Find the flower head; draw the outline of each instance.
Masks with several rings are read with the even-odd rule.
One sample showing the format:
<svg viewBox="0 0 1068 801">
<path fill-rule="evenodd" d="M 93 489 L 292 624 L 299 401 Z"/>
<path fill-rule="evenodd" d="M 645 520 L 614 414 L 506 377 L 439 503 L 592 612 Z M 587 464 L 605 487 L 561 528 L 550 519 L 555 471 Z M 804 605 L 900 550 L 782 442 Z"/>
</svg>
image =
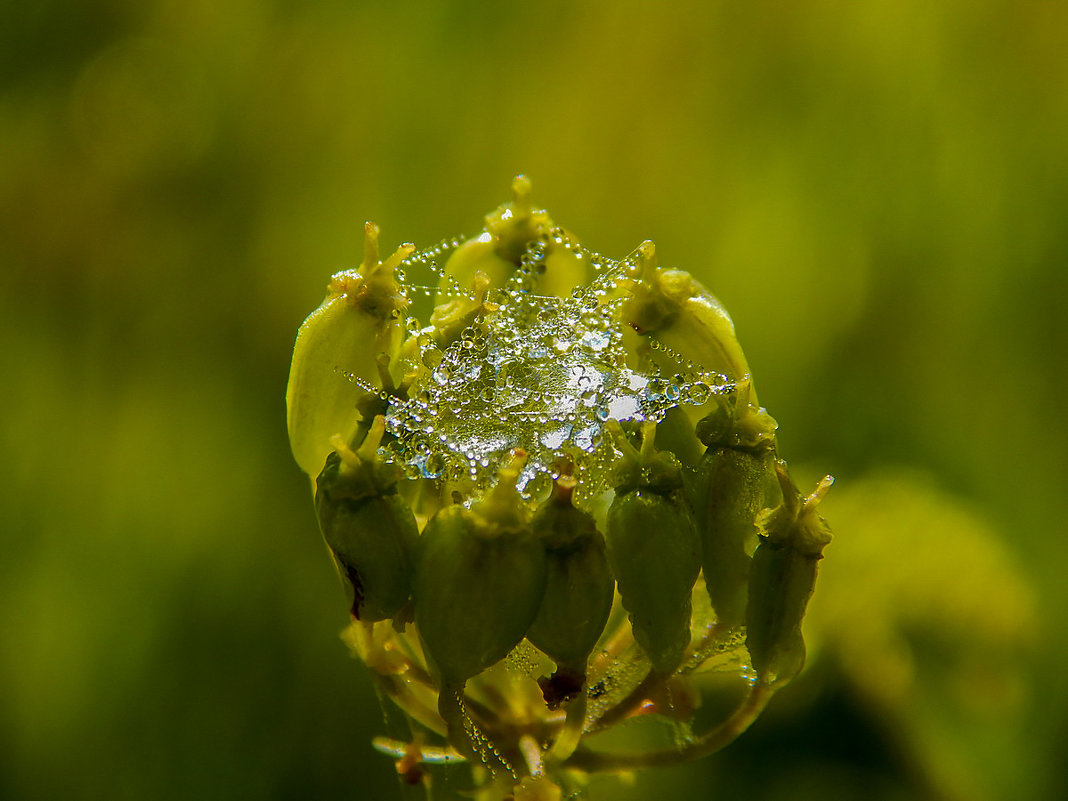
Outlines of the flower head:
<svg viewBox="0 0 1068 801">
<path fill-rule="evenodd" d="M 367 256 L 360 271 L 334 275 L 324 305 L 307 319 L 297 339 L 288 391 L 290 438 L 300 465 L 318 482 L 317 511 L 328 543 L 355 598 L 349 640 L 377 677 L 381 692 L 406 714 L 420 734 L 415 743 L 378 745 L 402 761 L 410 777 L 424 737 L 441 739 L 425 749 L 427 760 L 481 762 L 502 788 L 580 784 L 587 773 L 700 756 L 739 734 L 777 688 L 800 668 L 799 626 L 816 564 L 808 559 L 805 587 L 779 588 L 764 545 L 755 586 L 750 581 L 751 554 L 763 525 L 765 542 L 784 536 L 770 521 L 808 519 L 777 455 L 774 419 L 758 404 L 747 362 L 725 308 L 687 272 L 661 268 L 651 241 L 619 260 L 589 250 L 530 201 L 530 182 L 520 176 L 513 184 L 513 200 L 486 216 L 482 233 L 419 251 L 405 245 L 383 263 L 378 258 L 378 227 L 367 224 Z M 733 670 L 755 687 L 731 722 L 683 746 L 621 760 L 586 749 L 582 738 L 638 714 L 653 713 L 686 720 L 693 712 L 691 675 L 697 668 Z M 748 619 L 767 631 L 784 591 L 791 611 L 783 634 L 751 635 L 746 651 L 746 602 L 760 604 Z M 791 670 L 764 673 L 771 649 L 789 639 Z M 434 298 L 425 324 L 412 315 L 422 298 Z M 419 286 L 406 280 L 420 272 L 437 276 Z M 821 548 L 829 536 L 820 518 Z"/>
</svg>

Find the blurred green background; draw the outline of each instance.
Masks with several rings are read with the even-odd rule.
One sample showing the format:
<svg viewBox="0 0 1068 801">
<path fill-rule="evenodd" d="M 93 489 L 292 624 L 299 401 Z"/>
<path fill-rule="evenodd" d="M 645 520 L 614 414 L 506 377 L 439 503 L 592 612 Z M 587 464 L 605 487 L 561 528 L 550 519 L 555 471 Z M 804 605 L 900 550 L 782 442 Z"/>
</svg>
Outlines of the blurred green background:
<svg viewBox="0 0 1068 801">
<path fill-rule="evenodd" d="M 1052 799 L 1068 797 L 1066 533 L 1068 289 L 1068 6 L 1060 2 L 833 0 L 790 2 L 369 3 L 274 0 L 43 0 L 0 7 L 0 543 L 0 797 L 15 799 L 393 799 L 393 766 L 368 746 L 383 724 L 368 680 L 336 636 L 346 621 L 343 597 L 316 530 L 305 480 L 288 456 L 283 390 L 296 326 L 321 299 L 329 273 L 359 263 L 364 219 L 379 222 L 385 248 L 476 230 L 519 171 L 534 179 L 535 198 L 594 249 L 618 257 L 652 237 L 664 263 L 694 271 L 731 309 L 768 407 L 781 423 L 781 449 L 805 483 L 831 471 L 839 480 L 824 508 L 836 531 L 807 624 L 811 666 L 737 745 L 700 764 L 594 785 L 593 798 L 839 798 Z"/>
</svg>

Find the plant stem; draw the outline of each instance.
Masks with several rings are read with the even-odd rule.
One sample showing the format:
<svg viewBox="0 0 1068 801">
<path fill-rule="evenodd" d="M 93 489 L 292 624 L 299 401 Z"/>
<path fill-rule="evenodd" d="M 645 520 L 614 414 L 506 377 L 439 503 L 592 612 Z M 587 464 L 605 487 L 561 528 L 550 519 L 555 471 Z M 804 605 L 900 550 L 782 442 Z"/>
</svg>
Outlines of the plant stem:
<svg viewBox="0 0 1068 801">
<path fill-rule="evenodd" d="M 403 684 L 399 684 L 395 677 L 382 675 L 372 671 L 372 677 L 375 683 L 390 699 L 399 708 L 412 719 L 430 731 L 443 737 L 447 736 L 444 723 L 436 711 L 428 707 L 413 696 Z"/>
<path fill-rule="evenodd" d="M 668 677 L 654 669 L 650 670 L 642 680 L 630 693 L 593 722 L 590 728 L 594 730 L 609 727 L 630 715 L 643 701 L 647 700 L 654 688 Z"/>
<path fill-rule="evenodd" d="M 565 722 L 557 736 L 550 753 L 551 758 L 556 761 L 564 761 L 572 755 L 577 747 L 583 733 L 587 706 L 587 694 L 583 692 L 567 703 Z"/>
<path fill-rule="evenodd" d="M 778 688 L 768 684 L 758 683 L 753 686 L 743 702 L 728 719 L 693 742 L 678 749 L 666 749 L 641 753 L 611 754 L 584 749 L 578 749 L 564 765 L 568 767 L 591 773 L 600 772 L 632 771 L 650 767 L 678 764 L 712 754 L 728 745 L 744 732 L 758 717 Z"/>
<path fill-rule="evenodd" d="M 638 685 L 625 697 L 612 707 L 607 710 L 591 724 L 590 729 L 596 730 L 612 726 L 632 714 L 643 701 L 647 700 L 660 685 L 671 676 L 651 669 Z M 689 657 L 683 660 L 683 666 L 678 669 L 678 676 L 689 672 L 694 668 L 686 666 L 688 662 L 695 661 L 695 657 L 702 656 L 698 663 L 703 662 L 717 645 L 723 641 L 724 637 L 731 629 L 718 623 L 710 627 L 693 649 Z"/>
</svg>

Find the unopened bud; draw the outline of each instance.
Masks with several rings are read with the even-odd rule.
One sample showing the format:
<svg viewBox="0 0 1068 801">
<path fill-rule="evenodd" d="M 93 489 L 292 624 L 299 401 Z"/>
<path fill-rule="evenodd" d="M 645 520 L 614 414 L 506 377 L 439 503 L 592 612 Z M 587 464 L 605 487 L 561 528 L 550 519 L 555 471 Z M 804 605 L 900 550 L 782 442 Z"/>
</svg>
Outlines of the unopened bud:
<svg viewBox="0 0 1068 801">
<path fill-rule="evenodd" d="M 702 538 L 703 554 L 702 566 L 704 578 L 717 621 L 720 625 L 733 626 L 744 622 L 750 564 L 750 553 L 757 536 L 756 517 L 762 510 L 777 503 L 778 485 L 775 480 L 774 455 L 769 450 L 759 455 L 728 447 L 716 447 L 707 451 L 697 468 L 693 482 L 693 509 L 697 526 Z"/>
<path fill-rule="evenodd" d="M 828 475 L 810 495 L 802 499 L 787 474 L 784 463 L 778 462 L 777 471 L 783 494 L 783 504 L 761 516 L 763 533 L 753 560 L 750 577 L 747 617 L 747 644 L 753 667 L 762 681 L 768 684 L 788 681 L 799 673 L 805 661 L 805 647 L 801 632 L 801 623 L 816 580 L 817 566 L 824 548 L 831 540 L 830 530 L 818 510 L 818 504 L 834 480 Z"/>
<path fill-rule="evenodd" d="M 618 423 L 610 422 L 609 429 L 619 450 L 623 452 L 623 464 L 616 472 L 616 496 L 607 514 L 607 544 L 609 561 L 617 581 L 623 605 L 629 613 L 635 639 L 644 650 L 657 670 L 667 673 L 677 667 L 690 640 L 691 591 L 700 569 L 700 541 L 692 514 L 681 492 L 682 481 L 679 463 L 668 453 L 653 449 L 654 423 L 644 423 L 642 429 L 642 447 L 640 453 L 630 444 Z"/>
<path fill-rule="evenodd" d="M 528 640 L 557 663 L 557 673 L 550 679 L 541 683 L 547 702 L 552 708 L 582 690 L 585 680 L 587 661 L 604 628 L 612 606 L 614 583 L 607 559 L 604 539 L 591 516 L 572 505 L 573 480 L 565 475 L 558 480 L 553 494 L 536 513 L 532 522 L 533 531 L 543 544 L 547 555 L 547 581 L 540 609 L 526 636 Z"/>
<path fill-rule="evenodd" d="M 400 477 L 395 468 L 378 460 L 376 453 L 384 431 L 384 419 L 380 416 L 375 419 L 358 451 L 354 452 L 335 436 L 335 447 L 317 481 L 315 504 L 321 530 L 352 593 L 351 615 L 362 621 L 373 622 L 394 617 L 407 601 L 411 590 L 412 557 L 418 542 L 417 523 L 408 505 L 397 492 L 396 484 Z"/>
<path fill-rule="evenodd" d="M 639 276 L 631 282 L 630 295 L 622 310 L 623 321 L 640 335 L 652 338 L 685 360 L 709 370 L 721 373 L 736 382 L 751 381 L 748 363 L 736 336 L 733 322 L 722 304 L 687 271 L 663 269 L 658 264 L 653 243 L 647 240 L 639 249 Z M 756 404 L 755 391 L 751 401 Z M 673 362 L 662 366 L 674 367 Z"/>
<path fill-rule="evenodd" d="M 403 330 L 399 314 L 407 305 L 395 276 L 395 269 L 415 248 L 404 244 L 384 262 L 378 259 L 378 226 L 368 222 L 365 229 L 365 259 L 359 270 L 339 273 L 332 277 L 327 299 L 302 323 L 297 335 L 286 394 L 288 431 L 292 451 L 298 464 L 310 477 L 318 476 L 332 448 L 330 440 L 337 433 L 346 444 L 350 441 L 359 420 L 355 406 L 368 391 L 347 377 L 352 376 L 369 386 L 381 386 L 378 357 L 383 353 L 393 360 L 399 351 Z"/>
<path fill-rule="evenodd" d="M 502 659 L 523 639 L 540 606 L 546 582 L 546 559 L 543 545 L 533 536 L 514 485 L 522 456 L 499 472 L 498 484 L 484 500 L 469 510 L 458 504 L 441 509 L 427 524 L 421 537 L 413 590 L 414 616 L 427 653 L 436 668 L 444 687 L 460 688 L 469 679 Z"/>
</svg>

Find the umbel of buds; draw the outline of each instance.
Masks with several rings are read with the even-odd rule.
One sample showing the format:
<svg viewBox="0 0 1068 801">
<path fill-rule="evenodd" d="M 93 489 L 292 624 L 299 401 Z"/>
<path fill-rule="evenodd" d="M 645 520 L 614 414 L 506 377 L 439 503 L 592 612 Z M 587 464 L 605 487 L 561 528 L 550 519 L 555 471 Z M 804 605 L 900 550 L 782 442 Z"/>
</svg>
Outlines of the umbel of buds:
<svg viewBox="0 0 1068 801">
<path fill-rule="evenodd" d="M 402 781 L 425 788 L 428 798 L 553 799 L 575 796 L 595 772 L 622 772 L 697 758 L 723 747 L 744 731 L 776 691 L 801 671 L 805 651 L 800 628 L 830 530 L 816 509 L 832 479 L 802 498 L 777 451 L 775 420 L 758 403 L 752 375 L 727 311 L 690 273 L 661 267 L 651 241 L 618 260 L 588 250 L 530 201 L 530 182 L 521 176 L 513 181 L 513 200 L 486 216 L 482 232 L 422 250 L 404 244 L 382 261 L 377 226 L 367 223 L 363 264 L 332 276 L 326 298 L 298 331 L 287 391 L 288 436 L 298 465 L 311 478 L 320 529 L 348 593 L 351 622 L 344 636 L 369 669 L 392 722 L 403 721 L 404 735 L 375 740 L 375 748 L 395 757 Z M 689 731 L 703 672 L 737 674 L 738 706 L 723 721 L 704 732 Z M 595 735 L 636 718 L 669 720 L 688 734 L 644 751 L 599 749 Z"/>
</svg>

